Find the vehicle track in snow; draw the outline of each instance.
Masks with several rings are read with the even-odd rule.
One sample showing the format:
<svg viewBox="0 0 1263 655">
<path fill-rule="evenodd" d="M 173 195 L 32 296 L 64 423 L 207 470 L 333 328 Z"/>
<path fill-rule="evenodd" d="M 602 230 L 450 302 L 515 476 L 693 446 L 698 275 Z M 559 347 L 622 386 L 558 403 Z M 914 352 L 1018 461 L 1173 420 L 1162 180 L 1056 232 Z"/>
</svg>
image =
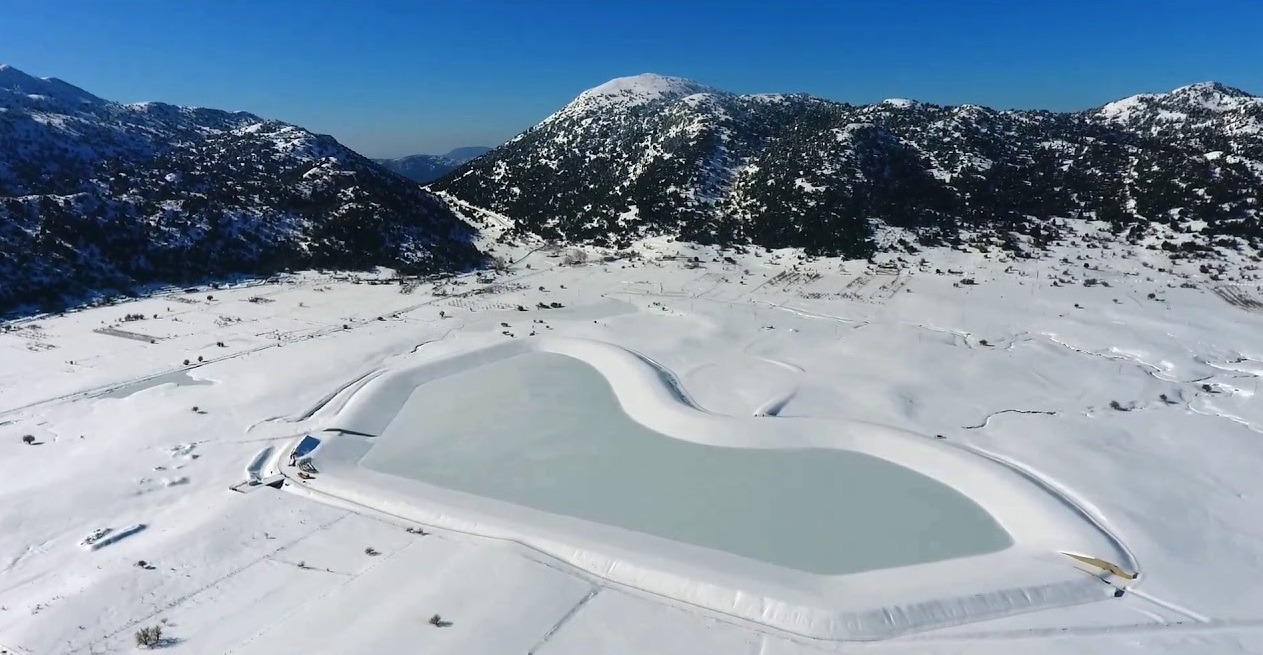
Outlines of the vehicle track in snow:
<svg viewBox="0 0 1263 655">
<path fill-rule="evenodd" d="M 527 655 L 536 655 L 558 631 L 564 627 L 578 612 L 597 596 L 602 589 L 599 585 L 593 584 L 590 591 L 582 598 L 548 630 L 538 642 L 527 651 Z"/>
<path fill-rule="evenodd" d="M 770 398 L 753 411 L 753 417 L 777 417 L 780 413 L 796 396 L 800 388 L 800 384 L 795 384 L 787 391 Z M 790 371 L 800 376 L 806 373 L 803 368 L 791 363 L 767 357 L 755 356 L 756 359 Z"/>
<path fill-rule="evenodd" d="M 1009 413 L 1033 415 L 1046 415 L 1055 416 L 1059 413 L 1055 411 L 1039 410 L 1005 409 L 990 413 L 986 416 L 983 422 L 977 425 L 963 426 L 962 429 L 972 430 L 986 428 L 989 424 L 990 420 L 996 416 Z"/>
<path fill-rule="evenodd" d="M 898 637 L 882 644 L 892 646 L 914 642 L 920 644 L 955 642 L 985 642 L 995 640 L 1011 640 L 1061 638 L 1096 638 L 1113 635 L 1136 635 L 1172 632 L 1189 633 L 1204 633 L 1246 631 L 1263 631 L 1263 619 L 1240 619 L 1230 620 L 1184 621 L 1093 626 L 1070 626 L 1055 628 L 1038 628 L 969 632 L 941 635 L 930 633 Z"/>
<path fill-rule="evenodd" d="M 246 349 L 182 366 L 175 367 L 130 378 L 111 382 L 30 402 L 22 405 L 0 409 L 0 424 L 5 417 L 16 415 L 26 410 L 63 402 L 70 402 L 101 394 L 115 389 L 144 383 L 176 373 L 185 372 L 213 364 L 232 360 L 272 349 L 355 330 L 368 326 L 375 326 L 379 322 L 365 318 L 357 322 L 349 323 L 345 328 L 341 325 L 324 325 L 302 333 L 288 333 L 290 338 L 279 341 L 268 341 Z M 478 288 L 456 294 L 432 297 L 424 301 L 393 310 L 383 315 L 402 320 L 401 315 L 453 298 L 476 295 Z M 530 277 L 549 269 L 538 269 L 512 278 L 517 279 Z M 448 329 L 449 334 L 458 328 Z"/>
<path fill-rule="evenodd" d="M 351 515 L 349 511 L 321 524 L 272 550 L 246 563 L 223 574 L 211 581 L 154 608 L 152 612 L 137 618 L 133 618 L 117 629 L 99 636 L 96 642 L 91 642 L 66 651 L 66 655 L 86 652 L 91 653 L 96 643 L 104 642 L 119 636 L 136 627 L 156 620 L 160 615 L 177 607 L 200 594 L 216 587 L 236 576 L 244 573 L 268 560 L 274 555 L 296 545 L 306 539 L 333 526 Z"/>
</svg>

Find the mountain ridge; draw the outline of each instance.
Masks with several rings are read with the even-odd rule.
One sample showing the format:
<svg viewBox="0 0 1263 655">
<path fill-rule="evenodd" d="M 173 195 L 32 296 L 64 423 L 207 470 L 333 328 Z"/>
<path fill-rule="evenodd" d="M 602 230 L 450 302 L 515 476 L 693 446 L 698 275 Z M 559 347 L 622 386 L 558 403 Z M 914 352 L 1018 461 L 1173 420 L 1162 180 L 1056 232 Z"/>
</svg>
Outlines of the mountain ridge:
<svg viewBox="0 0 1263 655">
<path fill-rule="evenodd" d="M 440 178 L 461 165 L 492 150 L 492 148 L 483 146 L 466 146 L 453 149 L 445 154 L 419 154 L 396 158 L 379 158 L 373 160 L 378 164 L 401 175 L 421 184 L 427 184 Z"/>
<path fill-rule="evenodd" d="M 263 275 L 299 268 L 361 268 L 387 266 L 418 273 L 452 272 L 483 264 L 484 257 L 473 244 L 475 232 L 429 192 L 381 168 L 326 135 L 247 113 L 182 107 L 157 102 L 126 104 L 105 100 L 54 78 L 40 79 L 7 65 L 0 72 L 0 313 L 23 307 L 52 311 L 92 299 L 128 292 L 137 285 L 195 283 L 224 276 Z"/>
<path fill-rule="evenodd" d="M 1263 185 L 1263 99 L 1218 82 L 1191 84 L 1164 94 L 1141 94 L 1083 111 L 997 110 L 975 105 L 948 106 L 898 99 L 867 105 L 853 105 L 800 94 L 732 94 L 679 78 L 644 75 L 617 79 L 590 89 L 492 153 L 466 164 L 433 185 L 435 189 L 516 221 L 517 230 L 549 239 L 618 246 L 645 236 L 668 235 L 701 242 L 805 248 L 823 254 L 866 256 L 875 252 L 874 235 L 888 226 L 909 230 L 922 245 L 956 245 L 969 240 L 1014 250 L 1033 249 L 1057 235 L 1057 220 L 1087 217 L 1108 221 L 1124 239 L 1158 238 L 1162 247 L 1206 251 L 1220 243 L 1257 248 L 1260 242 L 1258 188 Z"/>
</svg>

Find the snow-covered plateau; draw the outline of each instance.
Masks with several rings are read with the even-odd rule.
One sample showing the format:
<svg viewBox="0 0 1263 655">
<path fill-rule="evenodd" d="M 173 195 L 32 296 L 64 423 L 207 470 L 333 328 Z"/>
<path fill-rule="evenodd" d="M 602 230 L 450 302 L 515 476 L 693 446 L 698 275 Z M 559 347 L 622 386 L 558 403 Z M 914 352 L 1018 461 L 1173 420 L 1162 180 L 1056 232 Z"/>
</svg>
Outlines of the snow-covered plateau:
<svg viewBox="0 0 1263 655">
<path fill-rule="evenodd" d="M 516 245 L 499 270 L 423 282 L 378 274 L 296 274 L 273 282 L 172 291 L 120 304 L 17 321 L 0 328 L 0 654 L 24 655 L 131 653 L 139 629 L 161 625 L 163 651 L 201 654 L 384 653 L 534 654 L 859 653 L 1263 653 L 1262 410 L 1255 397 L 1263 366 L 1263 287 L 1221 282 L 1169 253 L 1109 241 L 1101 224 L 1083 223 L 1081 236 L 1035 259 L 944 249 L 866 261 L 812 258 L 794 250 L 717 250 L 654 237 L 622 252 Z"/>
</svg>

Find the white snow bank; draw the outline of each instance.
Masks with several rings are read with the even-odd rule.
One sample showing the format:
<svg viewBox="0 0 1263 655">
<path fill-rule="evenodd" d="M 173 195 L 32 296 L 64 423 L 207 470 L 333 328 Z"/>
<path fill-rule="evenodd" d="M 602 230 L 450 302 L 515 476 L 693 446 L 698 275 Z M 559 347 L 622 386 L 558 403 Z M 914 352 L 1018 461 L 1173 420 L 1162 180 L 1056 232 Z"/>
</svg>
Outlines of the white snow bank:
<svg viewBox="0 0 1263 655">
<path fill-rule="evenodd" d="M 812 637 L 838 639 L 874 639 L 1034 609 L 1099 600 L 1109 588 L 1073 566 L 1061 552 L 1086 553 L 1127 567 L 1135 565 L 1130 553 L 1071 499 L 1061 496 L 1056 485 L 1042 484 L 1034 471 L 1015 472 L 1006 463 L 890 427 L 854 421 L 799 418 L 739 418 L 709 414 L 696 408 L 672 372 L 629 350 L 592 340 L 540 338 L 514 341 L 470 350 L 469 342 L 433 344 L 419 365 L 389 371 L 364 384 L 324 426 L 353 434 L 327 435 L 312 456 L 321 475 L 298 490 L 332 496 L 406 519 L 511 542 L 561 560 L 604 581 Z M 472 495 L 364 469 L 357 464 L 373 445 L 373 435 L 381 435 L 417 385 L 528 351 L 552 352 L 577 358 L 595 367 L 609 382 L 626 414 L 656 432 L 708 445 L 762 449 L 795 448 L 839 448 L 879 457 L 927 475 L 961 492 L 985 508 L 1015 540 L 1014 546 L 999 553 L 840 576 L 814 575 L 690 545 Z"/>
</svg>

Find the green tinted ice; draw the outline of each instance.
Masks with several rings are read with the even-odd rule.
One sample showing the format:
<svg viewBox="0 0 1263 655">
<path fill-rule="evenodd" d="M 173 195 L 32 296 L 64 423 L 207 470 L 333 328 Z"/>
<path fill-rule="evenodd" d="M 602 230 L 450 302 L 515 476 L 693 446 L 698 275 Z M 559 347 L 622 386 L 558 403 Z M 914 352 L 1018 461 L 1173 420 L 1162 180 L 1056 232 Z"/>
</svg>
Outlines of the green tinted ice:
<svg viewBox="0 0 1263 655">
<path fill-rule="evenodd" d="M 625 415 L 609 383 L 595 368 L 577 359 L 552 353 L 526 353 L 419 386 L 361 464 L 371 469 L 532 508 L 645 533 L 816 574 L 842 574 L 993 552 L 1010 546 L 1010 537 L 981 507 L 953 489 L 902 466 L 864 454 L 834 449 L 746 449 L 703 445 L 654 432 Z"/>
</svg>

